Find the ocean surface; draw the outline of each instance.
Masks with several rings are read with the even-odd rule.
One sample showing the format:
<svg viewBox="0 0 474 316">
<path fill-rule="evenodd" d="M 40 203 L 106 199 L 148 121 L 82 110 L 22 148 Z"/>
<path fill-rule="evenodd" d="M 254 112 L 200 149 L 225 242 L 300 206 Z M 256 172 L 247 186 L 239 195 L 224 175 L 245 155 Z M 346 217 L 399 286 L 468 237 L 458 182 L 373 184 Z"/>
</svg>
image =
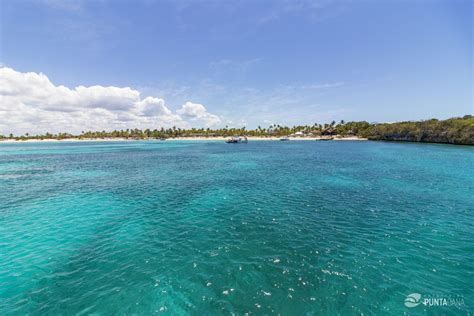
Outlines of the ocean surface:
<svg viewBox="0 0 474 316">
<path fill-rule="evenodd" d="M 220 141 L 131 141 L 0 144 L 0 315 L 89 315 L 153 314 L 158 313 L 207 315 L 254 314 L 308 315 L 467 314 L 474 311 L 474 147 L 426 144 L 375 142 L 251 141 L 247 144 L 226 144 Z M 422 297 L 435 296 L 462 298 L 464 305 L 405 307 L 406 296 L 418 292 Z"/>
</svg>

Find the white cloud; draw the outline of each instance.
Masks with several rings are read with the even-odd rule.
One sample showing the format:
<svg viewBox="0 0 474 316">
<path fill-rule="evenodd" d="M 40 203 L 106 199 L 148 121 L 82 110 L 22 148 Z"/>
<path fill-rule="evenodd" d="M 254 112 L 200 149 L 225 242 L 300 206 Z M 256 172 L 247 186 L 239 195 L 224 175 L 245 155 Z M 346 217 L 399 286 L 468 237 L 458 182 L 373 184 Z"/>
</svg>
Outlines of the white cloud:
<svg viewBox="0 0 474 316">
<path fill-rule="evenodd" d="M 188 101 L 183 105 L 181 109 L 177 110 L 177 113 L 183 117 L 188 119 L 191 121 L 196 121 L 207 126 L 212 126 L 221 123 L 221 119 L 216 115 L 207 112 L 206 108 L 201 104 L 193 103 Z"/>
<path fill-rule="evenodd" d="M 165 101 L 162 99 L 152 97 L 148 97 L 143 100 L 135 103 L 135 110 L 139 115 L 148 116 L 168 116 L 173 114 L 165 105 Z"/>
<path fill-rule="evenodd" d="M 267 126 L 271 123 L 279 123 L 287 125 L 312 124 L 316 121 L 329 120 L 341 120 L 338 116 L 332 117 L 331 110 L 342 108 L 342 104 L 334 104 L 333 99 L 339 97 L 350 84 L 343 81 L 329 81 L 303 82 L 299 84 L 283 84 L 265 87 L 250 87 L 245 85 L 224 83 L 210 79 L 204 79 L 192 85 L 180 86 L 173 82 L 168 82 L 162 86 L 150 87 L 143 87 L 139 89 L 153 95 L 160 95 L 174 104 L 184 104 L 189 100 L 203 100 L 210 103 L 219 104 L 219 117 L 222 121 L 218 126 L 240 127 L 245 124 L 250 127 Z M 349 108 L 344 107 L 344 115 L 348 114 Z"/>
<path fill-rule="evenodd" d="M 183 105 L 181 109 L 174 113 L 166 106 L 163 99 L 152 97 L 141 98 L 139 91 L 129 88 L 94 86 L 89 87 L 79 86 L 73 89 L 63 86 L 55 86 L 45 74 L 32 72 L 24 73 L 5 67 L 0 67 L 0 134 L 23 134 L 27 132 L 31 134 L 48 132 L 68 132 L 77 133 L 83 130 L 106 130 L 128 128 L 157 128 L 174 126 L 189 127 L 194 123 L 208 126 L 220 123 L 221 119 L 216 115 L 209 113 L 203 105 L 189 102 Z"/>
<path fill-rule="evenodd" d="M 74 89 L 70 89 L 64 86 L 56 86 L 42 73 L 38 74 L 33 72 L 25 73 L 18 72 L 10 68 L 4 67 L 0 69 L 0 95 L 5 102 L 1 103 L 16 102 L 20 102 L 26 105 L 52 111 L 60 111 L 67 112 L 78 111 L 82 108 L 102 108 L 112 110 L 125 110 L 140 99 L 140 95 L 138 91 L 127 88 L 108 87 L 96 86 L 89 87 L 79 86 Z"/>
</svg>

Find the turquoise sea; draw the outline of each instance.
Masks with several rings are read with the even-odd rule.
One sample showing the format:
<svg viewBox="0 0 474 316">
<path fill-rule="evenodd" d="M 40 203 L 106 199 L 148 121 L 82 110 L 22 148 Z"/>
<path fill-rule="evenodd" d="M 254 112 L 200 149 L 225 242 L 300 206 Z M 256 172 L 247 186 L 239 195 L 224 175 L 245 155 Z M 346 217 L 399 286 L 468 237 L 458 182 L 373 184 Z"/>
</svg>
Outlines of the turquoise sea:
<svg viewBox="0 0 474 316">
<path fill-rule="evenodd" d="M 216 141 L 131 141 L 0 144 L 0 315 L 148 315 L 162 312 L 172 315 L 244 315 L 339 315 L 403 315 L 468 315 L 474 313 L 474 147 L 426 144 L 371 142 L 257 141 L 234 145 Z M 462 298 L 464 305 L 405 307 L 406 296 L 418 292 L 422 298 L 438 296 Z"/>
</svg>

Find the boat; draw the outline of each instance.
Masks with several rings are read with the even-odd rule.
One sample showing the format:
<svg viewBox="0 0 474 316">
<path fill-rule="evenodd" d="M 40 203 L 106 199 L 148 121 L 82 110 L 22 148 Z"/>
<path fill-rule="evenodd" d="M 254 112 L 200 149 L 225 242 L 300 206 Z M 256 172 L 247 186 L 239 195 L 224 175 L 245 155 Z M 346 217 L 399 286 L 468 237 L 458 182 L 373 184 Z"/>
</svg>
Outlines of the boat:
<svg viewBox="0 0 474 316">
<path fill-rule="evenodd" d="M 247 143 L 248 141 L 247 137 L 246 136 L 242 137 L 238 136 L 234 136 L 230 138 L 225 141 L 227 143 Z"/>
<path fill-rule="evenodd" d="M 318 139 L 315 140 L 320 141 L 327 141 L 335 139 L 332 137 L 322 137 Z"/>
<path fill-rule="evenodd" d="M 290 140 L 289 137 L 285 137 L 287 136 L 280 138 L 280 141 L 289 141 Z"/>
</svg>

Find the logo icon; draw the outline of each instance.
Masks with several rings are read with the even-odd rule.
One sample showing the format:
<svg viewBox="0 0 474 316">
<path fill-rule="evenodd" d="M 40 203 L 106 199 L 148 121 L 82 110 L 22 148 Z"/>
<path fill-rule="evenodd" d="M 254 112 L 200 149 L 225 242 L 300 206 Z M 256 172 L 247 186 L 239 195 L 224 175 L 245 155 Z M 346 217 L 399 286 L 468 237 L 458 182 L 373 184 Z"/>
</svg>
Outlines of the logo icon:
<svg viewBox="0 0 474 316">
<path fill-rule="evenodd" d="M 418 306 L 421 302 L 421 294 L 417 293 L 412 293 L 407 296 L 405 300 L 405 306 L 411 308 Z"/>
</svg>

